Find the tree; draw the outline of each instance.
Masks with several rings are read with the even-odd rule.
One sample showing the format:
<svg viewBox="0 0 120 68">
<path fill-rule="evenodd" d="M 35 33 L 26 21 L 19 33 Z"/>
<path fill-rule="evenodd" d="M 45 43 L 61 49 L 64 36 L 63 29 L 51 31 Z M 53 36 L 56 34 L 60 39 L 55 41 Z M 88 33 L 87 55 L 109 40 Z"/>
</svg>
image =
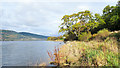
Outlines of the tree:
<svg viewBox="0 0 120 68">
<path fill-rule="evenodd" d="M 98 33 L 96 32 L 102 29 L 105 28 L 106 23 L 102 17 L 103 16 L 99 16 L 101 15 L 96 13 L 94 18 L 95 20 L 94 28 L 90 30 L 92 34 L 94 33 Z"/>
<path fill-rule="evenodd" d="M 104 20 L 106 23 L 107 24 L 103 26 L 105 26 L 105 28 L 107 28 L 112 31 L 116 30 L 120 30 L 120 0 L 116 6 L 109 6 L 109 5 L 104 8 L 103 11 L 103 15 L 102 16 Z"/>
<path fill-rule="evenodd" d="M 107 29 L 112 31 L 116 30 L 120 30 L 120 1 L 117 1 L 119 2 L 115 5 L 117 6 L 112 6 L 108 5 L 103 9 L 103 13 L 101 17 L 101 15 L 96 13 L 94 16 L 89 10 L 86 10 L 81 12 L 75 13 L 71 15 L 64 15 L 62 19 L 60 19 L 64 22 L 59 26 L 60 28 L 59 32 L 63 32 L 65 37 L 66 37 L 66 40 L 78 40 L 78 36 L 80 36 L 83 32 L 87 32 L 87 33 L 91 32 L 92 34 L 97 33 L 97 31 L 101 30 L 102 29 L 107 28 Z"/>
<path fill-rule="evenodd" d="M 60 29 L 59 32 L 61 32 L 65 33 L 64 36 L 69 40 L 77 40 L 78 39 L 78 35 L 82 33 L 83 32 L 88 32 L 98 26 L 98 22 L 96 22 L 94 17 L 90 11 L 86 10 L 87 11 L 84 11 L 72 14 L 73 15 L 67 15 L 63 16 L 62 21 L 64 22 L 60 25 Z"/>
</svg>

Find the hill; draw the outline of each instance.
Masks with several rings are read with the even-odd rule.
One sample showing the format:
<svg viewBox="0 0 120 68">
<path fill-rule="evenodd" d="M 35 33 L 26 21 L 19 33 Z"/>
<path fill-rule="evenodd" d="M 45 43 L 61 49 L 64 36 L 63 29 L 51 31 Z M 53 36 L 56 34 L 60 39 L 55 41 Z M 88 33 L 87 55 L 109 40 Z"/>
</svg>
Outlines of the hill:
<svg viewBox="0 0 120 68">
<path fill-rule="evenodd" d="M 47 36 L 45 36 L 31 33 L 25 32 L 18 32 L 10 30 L 0 30 L 0 40 L 3 41 L 23 41 L 36 40 L 45 40 L 49 37 Z"/>
<path fill-rule="evenodd" d="M 39 35 L 30 33 L 24 32 L 19 32 L 19 34 L 26 36 L 37 38 L 48 38 L 48 36 Z"/>
</svg>

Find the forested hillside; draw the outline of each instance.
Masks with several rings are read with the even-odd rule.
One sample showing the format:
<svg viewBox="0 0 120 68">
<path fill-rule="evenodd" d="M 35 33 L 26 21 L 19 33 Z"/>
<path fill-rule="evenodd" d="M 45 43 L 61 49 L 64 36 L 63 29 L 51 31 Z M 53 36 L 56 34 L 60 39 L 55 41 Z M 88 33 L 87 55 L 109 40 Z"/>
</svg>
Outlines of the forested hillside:
<svg viewBox="0 0 120 68">
<path fill-rule="evenodd" d="M 39 35 L 25 32 L 18 32 L 10 30 L 0 30 L 0 34 L 1 32 L 0 36 L 1 34 L 0 39 L 2 41 L 17 41 L 20 40 L 18 41 L 22 40 L 20 41 L 29 40 L 46 40 L 48 36 Z"/>
</svg>

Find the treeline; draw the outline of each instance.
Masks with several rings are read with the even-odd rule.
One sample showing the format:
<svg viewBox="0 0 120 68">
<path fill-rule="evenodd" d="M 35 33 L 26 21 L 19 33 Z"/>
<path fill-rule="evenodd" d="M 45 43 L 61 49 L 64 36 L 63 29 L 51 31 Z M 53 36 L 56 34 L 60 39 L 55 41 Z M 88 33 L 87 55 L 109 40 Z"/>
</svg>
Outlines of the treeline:
<svg viewBox="0 0 120 68">
<path fill-rule="evenodd" d="M 63 36 L 60 36 L 56 37 L 48 37 L 47 40 L 52 40 L 56 41 L 59 40 L 63 40 Z"/>
<path fill-rule="evenodd" d="M 59 33 L 60 32 L 64 33 L 63 37 L 65 37 L 64 41 L 71 40 L 71 41 L 74 40 L 83 40 L 83 38 L 87 39 L 89 38 L 90 40 L 91 35 L 96 33 L 100 30 L 104 29 L 108 29 L 110 31 L 120 30 L 120 1 L 117 1 L 119 2 L 115 5 L 117 6 L 109 6 L 111 5 L 106 6 L 103 10 L 103 14 L 101 15 L 97 13 L 93 14 L 88 10 L 83 11 L 76 13 L 75 13 L 71 15 L 64 15 L 62 19 L 63 22 L 62 23 L 59 27 L 60 27 Z M 54 38 L 50 37 L 52 38 L 50 39 L 55 39 L 55 36 Z M 86 37 L 83 37 L 84 36 Z"/>
</svg>

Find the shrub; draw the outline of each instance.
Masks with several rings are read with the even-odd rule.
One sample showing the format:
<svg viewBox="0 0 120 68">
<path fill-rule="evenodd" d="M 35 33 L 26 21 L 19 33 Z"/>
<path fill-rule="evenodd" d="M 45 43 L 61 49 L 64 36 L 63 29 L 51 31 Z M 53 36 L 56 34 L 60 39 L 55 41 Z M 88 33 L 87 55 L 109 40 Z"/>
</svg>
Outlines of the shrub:
<svg viewBox="0 0 120 68">
<path fill-rule="evenodd" d="M 86 33 L 88 32 L 84 32 L 79 35 L 78 36 L 78 40 L 83 41 L 89 41 L 89 39 L 90 39 L 92 35 L 91 36 L 91 32 Z"/>
<path fill-rule="evenodd" d="M 48 37 L 47 40 L 57 40 L 57 37 Z"/>
<path fill-rule="evenodd" d="M 98 30 L 97 34 L 93 34 L 92 37 L 93 38 L 95 38 L 97 40 L 103 40 L 109 36 L 110 32 L 106 29 L 103 29 L 99 31 Z"/>
<path fill-rule="evenodd" d="M 102 38 L 107 37 L 110 33 L 107 29 L 103 29 L 103 30 L 98 31 L 97 36 Z"/>
<path fill-rule="evenodd" d="M 57 37 L 48 37 L 47 40 L 63 40 L 63 36 L 59 36 Z"/>
<path fill-rule="evenodd" d="M 72 32 L 68 32 L 70 33 L 64 35 L 65 38 L 64 41 L 70 41 L 77 40 L 77 39 L 76 35 Z"/>
</svg>

